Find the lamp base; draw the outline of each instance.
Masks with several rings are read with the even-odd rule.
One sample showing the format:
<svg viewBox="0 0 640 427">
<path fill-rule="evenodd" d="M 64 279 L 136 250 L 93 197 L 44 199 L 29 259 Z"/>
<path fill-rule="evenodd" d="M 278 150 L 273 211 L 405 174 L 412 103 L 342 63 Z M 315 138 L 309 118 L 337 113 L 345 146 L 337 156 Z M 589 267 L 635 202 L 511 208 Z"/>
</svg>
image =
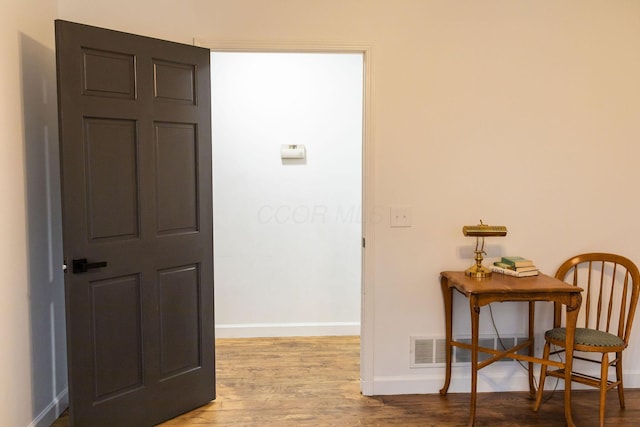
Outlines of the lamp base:
<svg viewBox="0 0 640 427">
<path fill-rule="evenodd" d="M 476 264 L 466 270 L 465 271 L 465 275 L 476 278 L 482 278 L 491 277 L 492 273 L 493 272 L 489 269 L 481 265 Z"/>
</svg>

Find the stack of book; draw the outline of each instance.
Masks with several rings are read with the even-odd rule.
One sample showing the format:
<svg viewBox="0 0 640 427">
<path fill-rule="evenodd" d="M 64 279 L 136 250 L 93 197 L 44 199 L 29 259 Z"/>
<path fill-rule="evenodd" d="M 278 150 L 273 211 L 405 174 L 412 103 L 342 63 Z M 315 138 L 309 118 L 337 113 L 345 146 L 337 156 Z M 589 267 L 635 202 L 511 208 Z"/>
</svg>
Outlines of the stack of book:
<svg viewBox="0 0 640 427">
<path fill-rule="evenodd" d="M 502 257 L 500 261 L 496 261 L 491 268 L 491 271 L 517 277 L 525 277 L 538 275 L 538 270 L 531 260 L 518 256 L 509 256 L 505 257 Z"/>
</svg>

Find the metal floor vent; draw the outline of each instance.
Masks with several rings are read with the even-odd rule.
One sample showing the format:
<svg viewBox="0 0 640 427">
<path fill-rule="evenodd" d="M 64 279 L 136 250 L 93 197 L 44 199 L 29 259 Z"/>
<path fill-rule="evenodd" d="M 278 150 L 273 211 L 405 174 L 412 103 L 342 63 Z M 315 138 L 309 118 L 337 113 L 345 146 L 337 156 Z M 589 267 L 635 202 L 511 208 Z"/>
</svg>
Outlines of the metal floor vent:
<svg viewBox="0 0 640 427">
<path fill-rule="evenodd" d="M 410 367 L 430 367 L 438 365 L 444 365 L 446 361 L 446 342 L 445 338 L 439 337 L 422 337 L 412 336 L 410 346 Z M 479 337 L 479 346 L 501 350 L 505 347 L 510 348 L 527 338 L 515 336 L 503 337 L 499 339 L 495 336 Z M 470 363 L 471 359 L 471 355 L 469 350 L 457 347 L 453 347 L 452 363 Z M 471 338 L 454 337 L 454 340 L 471 344 Z M 479 352 L 479 361 L 485 360 L 492 355 Z M 528 348 L 519 350 L 519 354 L 527 354 Z M 515 359 L 505 358 L 498 362 L 507 362 L 512 361 Z"/>
</svg>

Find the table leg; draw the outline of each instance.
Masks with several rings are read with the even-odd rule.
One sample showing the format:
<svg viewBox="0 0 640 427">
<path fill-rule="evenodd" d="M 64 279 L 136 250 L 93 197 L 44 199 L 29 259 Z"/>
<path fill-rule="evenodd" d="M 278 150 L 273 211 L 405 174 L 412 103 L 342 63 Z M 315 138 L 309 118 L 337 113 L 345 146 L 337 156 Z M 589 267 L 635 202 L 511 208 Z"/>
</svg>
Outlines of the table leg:
<svg viewBox="0 0 640 427">
<path fill-rule="evenodd" d="M 441 277 L 441 287 L 443 295 L 445 314 L 446 336 L 446 343 L 445 354 L 446 358 L 445 375 L 445 380 L 443 388 L 439 391 L 441 395 L 446 395 L 450 384 L 451 376 L 452 352 L 452 308 L 453 288 L 449 288 L 448 279 L 444 277 Z"/>
<path fill-rule="evenodd" d="M 476 297 L 471 295 L 470 300 L 471 326 L 471 393 L 469 427 L 473 426 L 475 422 L 475 418 L 477 394 L 477 383 L 478 361 L 478 346 L 479 324 L 479 320 L 480 308 Z"/>
<path fill-rule="evenodd" d="M 528 336 L 530 343 L 528 350 L 528 355 L 533 358 L 534 354 L 534 346 L 535 342 L 534 339 L 535 311 L 535 301 L 529 301 L 529 317 L 528 332 Z M 529 362 L 528 365 L 529 383 L 530 391 L 530 395 L 533 399 L 536 395 L 536 390 L 534 378 L 534 369 L 533 362 Z"/>
<path fill-rule="evenodd" d="M 567 304 L 566 311 L 566 341 L 565 346 L 566 350 L 565 373 L 565 389 L 564 394 L 565 416 L 567 426 L 574 427 L 575 425 L 572 419 L 572 413 L 571 394 L 572 384 L 571 379 L 573 356 L 573 351 L 575 339 L 575 332 L 578 314 L 581 301 L 581 295 L 577 294 L 571 304 Z"/>
</svg>

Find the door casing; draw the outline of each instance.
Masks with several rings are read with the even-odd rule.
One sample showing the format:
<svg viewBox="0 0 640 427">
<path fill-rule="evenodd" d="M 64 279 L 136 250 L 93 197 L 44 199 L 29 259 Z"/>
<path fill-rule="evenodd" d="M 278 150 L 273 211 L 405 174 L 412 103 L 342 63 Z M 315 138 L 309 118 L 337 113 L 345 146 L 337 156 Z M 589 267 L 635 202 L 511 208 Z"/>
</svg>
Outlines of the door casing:
<svg viewBox="0 0 640 427">
<path fill-rule="evenodd" d="M 214 52 L 251 52 L 274 53 L 280 52 L 293 53 L 359 53 L 363 55 L 364 76 L 363 80 L 362 167 L 362 237 L 363 241 L 361 275 L 361 312 L 360 377 L 362 394 L 369 396 L 374 395 L 374 304 L 373 257 L 375 244 L 373 232 L 374 221 L 377 217 L 375 209 L 372 173 L 373 155 L 373 110 L 374 102 L 372 89 L 373 75 L 372 47 L 365 43 L 266 42 L 256 41 L 224 41 L 205 39 L 195 39 L 194 43 L 199 46 L 207 48 Z"/>
</svg>

